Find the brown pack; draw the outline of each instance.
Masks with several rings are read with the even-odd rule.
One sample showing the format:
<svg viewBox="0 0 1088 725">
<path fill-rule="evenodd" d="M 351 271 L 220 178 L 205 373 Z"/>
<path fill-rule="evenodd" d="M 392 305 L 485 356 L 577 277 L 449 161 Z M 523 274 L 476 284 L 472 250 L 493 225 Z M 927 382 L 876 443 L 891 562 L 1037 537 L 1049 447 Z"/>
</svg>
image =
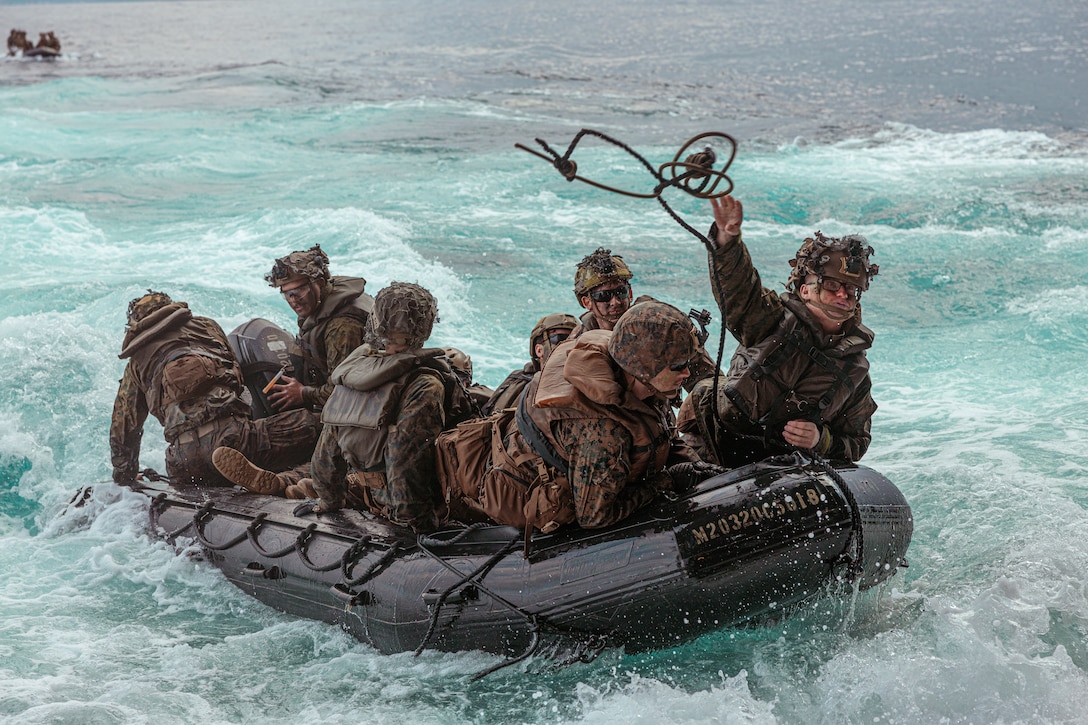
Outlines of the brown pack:
<svg viewBox="0 0 1088 725">
<path fill-rule="evenodd" d="M 220 365 L 214 360 L 200 354 L 188 354 L 171 361 L 165 365 L 162 375 L 162 400 L 164 407 L 195 398 L 209 391 L 221 377 Z"/>
<path fill-rule="evenodd" d="M 437 442 L 438 475 L 451 518 L 467 522 L 492 520 L 499 523 L 524 528 L 527 524 L 544 525 L 550 530 L 573 519 L 573 510 L 568 517 L 559 512 L 562 488 L 537 455 L 527 452 L 507 451 L 508 437 L 514 434 L 514 409 L 504 409 L 486 418 L 469 420 L 439 435 Z M 556 517 L 567 519 L 552 524 Z"/>
</svg>

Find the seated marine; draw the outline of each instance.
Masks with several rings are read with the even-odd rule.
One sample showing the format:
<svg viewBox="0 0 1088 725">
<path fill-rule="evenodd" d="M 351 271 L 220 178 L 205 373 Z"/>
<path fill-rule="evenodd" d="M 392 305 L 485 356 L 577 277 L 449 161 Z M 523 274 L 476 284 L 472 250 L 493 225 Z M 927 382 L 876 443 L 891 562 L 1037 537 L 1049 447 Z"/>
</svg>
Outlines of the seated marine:
<svg viewBox="0 0 1088 725">
<path fill-rule="evenodd" d="M 53 31 L 49 31 L 45 33 L 39 33 L 39 41 L 35 47 L 38 48 L 45 48 L 54 50 L 58 52 L 61 50 L 61 46 L 60 42 L 56 37 Z"/>
<path fill-rule="evenodd" d="M 531 380 L 534 374 L 541 370 L 554 349 L 569 337 L 570 333 L 578 324 L 577 318 L 560 312 L 543 316 L 535 325 L 530 336 L 530 361 L 521 369 L 511 372 L 497 388 L 481 410 L 484 415 L 489 415 L 498 410 L 515 407 L 522 392 Z"/>
<path fill-rule="evenodd" d="M 474 381 L 473 376 L 473 366 L 471 358 L 468 354 L 455 347 L 445 347 L 443 350 L 452 369 L 464 386 L 466 392 L 477 408 L 482 407 L 491 397 L 494 391 L 490 388 Z"/>
<path fill-rule="evenodd" d="M 324 426 L 311 461 L 312 481 L 300 481 L 301 486 L 311 485 L 319 498 L 312 510 L 319 513 L 354 507 L 372 512 L 422 533 L 435 530 L 444 515 L 435 467 L 435 441 L 440 432 L 468 417 L 471 406 L 441 349 L 422 349 L 438 316 L 434 297 L 420 285 L 394 282 L 377 294 L 367 329 L 366 342 L 350 354 L 332 373 L 334 388 L 321 413 Z M 216 452 L 216 464 L 236 472 L 231 479 L 248 489 L 285 488 L 275 475 L 251 465 L 239 453 L 222 448 Z"/>
<path fill-rule="evenodd" d="M 612 330 L 587 330 L 581 337 L 561 343 L 524 391 L 515 415 L 493 416 L 487 422 L 506 427 L 499 432 L 502 446 L 489 446 L 490 457 L 479 472 L 459 469 L 456 461 L 443 460 L 444 484 L 453 509 L 483 514 L 500 523 L 550 532 L 565 524 L 575 523 L 586 528 L 604 527 L 623 520 L 663 491 L 690 485 L 697 458 L 677 436 L 668 400 L 676 396 L 690 374 L 689 366 L 701 349 L 692 321 L 676 308 L 654 300 L 634 305 L 621 316 Z"/>
<path fill-rule="evenodd" d="M 27 37 L 25 30 L 12 29 L 7 40 L 8 55 L 14 56 L 21 51 L 24 52 L 33 48 L 33 43 Z"/>
<path fill-rule="evenodd" d="M 330 274 L 328 256 L 316 245 L 307 250 L 293 252 L 276 260 L 271 271 L 264 277 L 271 287 L 276 287 L 298 317 L 299 332 L 296 338 L 303 355 L 303 367 L 298 380 L 285 375 L 267 397 L 276 410 L 305 407 L 318 412 L 331 393 L 334 385 L 329 381 L 330 372 L 362 343 L 368 317 L 373 307 L 373 298 L 364 292 L 366 280 L 360 277 L 334 276 Z"/>
<path fill-rule="evenodd" d="M 801 448 L 828 458 L 857 462 L 871 443 L 871 418 L 876 409 L 866 354 L 875 334 L 861 322 L 860 298 L 880 269 L 869 261 L 873 251 L 863 236 L 828 237 L 818 232 L 806 240 L 790 262 L 791 270 L 785 294 L 764 288 L 741 236 L 742 208 L 740 201 L 730 196 L 712 200 L 715 222 L 708 236 L 714 243 L 710 271 L 713 291 L 726 325 L 739 343 L 727 373 L 713 390 L 713 379 L 702 380 L 685 402 L 679 415 L 681 430 L 702 443 L 703 457 L 729 468 Z"/>
<path fill-rule="evenodd" d="M 212 453 L 218 446 L 231 445 L 271 470 L 283 470 L 307 461 L 320 431 L 314 415 L 302 410 L 285 412 L 253 421 L 251 406 L 241 398 L 244 388 L 241 370 L 224 332 L 213 319 L 193 315 L 185 302 L 176 302 L 163 292 L 150 292 L 129 302 L 126 331 L 120 358 L 128 360 L 116 395 L 110 429 L 110 445 L 114 481 L 122 484 L 136 480 L 139 474 L 139 456 L 144 424 L 149 413 L 161 423 L 168 446 L 165 458 L 167 473 L 174 483 L 229 485 L 212 464 Z"/>
</svg>

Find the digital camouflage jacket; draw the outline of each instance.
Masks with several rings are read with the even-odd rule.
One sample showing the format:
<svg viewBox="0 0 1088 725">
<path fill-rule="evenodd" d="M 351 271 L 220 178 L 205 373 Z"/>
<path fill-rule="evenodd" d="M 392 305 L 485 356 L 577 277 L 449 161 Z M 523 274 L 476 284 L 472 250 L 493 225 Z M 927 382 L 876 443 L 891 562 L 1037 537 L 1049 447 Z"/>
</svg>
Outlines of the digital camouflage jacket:
<svg viewBox="0 0 1088 725">
<path fill-rule="evenodd" d="M 439 358 L 441 349 L 417 350 L 392 355 L 365 345 L 353 352 L 333 373 L 335 388 L 322 413 L 324 427 L 310 465 L 316 491 L 334 509 L 361 498 L 373 512 L 424 533 L 438 527 L 441 499 L 435 463 L 435 441 L 439 433 L 462 419 L 470 405 L 452 370 Z"/>
<path fill-rule="evenodd" d="M 173 441 L 178 435 L 214 420 L 234 416 L 250 418 L 250 407 L 239 397 L 242 390 L 241 374 L 224 332 L 213 319 L 193 316 L 185 302 L 175 302 L 160 308 L 127 330 L 120 358 L 129 360 L 124 371 L 115 400 L 110 429 L 110 443 L 114 480 L 127 481 L 136 477 L 144 424 L 149 413 L 163 425 L 166 441 Z"/>
</svg>

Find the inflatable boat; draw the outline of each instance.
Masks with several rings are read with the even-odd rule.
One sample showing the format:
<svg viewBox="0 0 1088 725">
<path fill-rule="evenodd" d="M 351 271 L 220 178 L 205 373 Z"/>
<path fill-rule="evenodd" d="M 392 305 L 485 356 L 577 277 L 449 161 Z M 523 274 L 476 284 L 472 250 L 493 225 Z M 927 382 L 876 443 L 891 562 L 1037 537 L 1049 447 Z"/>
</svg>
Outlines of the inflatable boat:
<svg viewBox="0 0 1088 725">
<path fill-rule="evenodd" d="M 296 516 L 298 502 L 226 488 L 179 487 L 161 481 L 137 489 L 149 496 L 151 530 L 168 541 L 196 539 L 206 559 L 244 592 L 282 612 L 335 624 L 383 652 L 474 649 L 505 654 L 513 663 L 559 641 L 584 653 L 618 645 L 633 650 L 671 647 L 706 633 L 767 615 L 780 616 L 787 608 L 841 584 L 867 589 L 887 580 L 903 565 L 913 528 L 910 507 L 894 484 L 872 469 L 788 457 L 753 464 L 701 482 L 683 495 L 662 497 L 619 524 L 595 531 L 568 526 L 549 535 L 535 534 L 526 542 L 523 531 L 509 527 L 473 525 L 419 537 L 368 513 L 347 510 L 329 514 Z"/>
<path fill-rule="evenodd" d="M 196 539 L 206 559 L 243 591 L 278 610 L 335 624 L 383 652 L 480 650 L 508 655 L 507 665 L 561 641 L 580 658 L 611 645 L 636 650 L 673 646 L 714 630 L 773 614 L 837 586 L 870 589 L 903 568 L 913 529 L 912 511 L 900 491 L 886 477 L 864 466 L 838 465 L 796 454 L 748 465 L 705 480 L 680 495 L 665 494 L 618 525 L 592 531 L 570 525 L 547 535 L 494 525 L 458 527 L 419 537 L 370 513 L 348 510 L 327 514 L 296 515 L 297 501 L 253 494 L 234 488 L 179 487 L 164 481 L 141 484 L 137 489 L 149 496 L 152 531 L 167 540 Z M 242 366 L 256 417 L 269 412 L 263 392 L 277 372 L 298 370 L 300 358 L 291 334 L 260 318 L 235 329 L 229 337 Z"/>
</svg>

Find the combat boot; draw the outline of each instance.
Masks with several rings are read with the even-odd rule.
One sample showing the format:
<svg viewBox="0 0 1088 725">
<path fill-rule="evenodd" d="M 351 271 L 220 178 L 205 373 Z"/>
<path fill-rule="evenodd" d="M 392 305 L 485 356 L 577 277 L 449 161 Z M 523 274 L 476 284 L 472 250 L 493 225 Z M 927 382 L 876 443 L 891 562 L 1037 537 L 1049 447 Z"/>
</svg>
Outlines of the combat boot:
<svg viewBox="0 0 1088 725">
<path fill-rule="evenodd" d="M 286 498 L 299 500 L 306 499 L 315 499 L 320 497 L 314 488 L 313 483 L 311 478 L 303 478 L 296 483 L 286 486 L 284 494 Z"/>
<path fill-rule="evenodd" d="M 286 487 L 285 482 L 274 473 L 258 467 L 251 462 L 244 454 L 230 447 L 220 446 L 212 453 L 212 461 L 216 468 L 227 480 L 251 492 L 260 494 L 282 496 Z"/>
</svg>

